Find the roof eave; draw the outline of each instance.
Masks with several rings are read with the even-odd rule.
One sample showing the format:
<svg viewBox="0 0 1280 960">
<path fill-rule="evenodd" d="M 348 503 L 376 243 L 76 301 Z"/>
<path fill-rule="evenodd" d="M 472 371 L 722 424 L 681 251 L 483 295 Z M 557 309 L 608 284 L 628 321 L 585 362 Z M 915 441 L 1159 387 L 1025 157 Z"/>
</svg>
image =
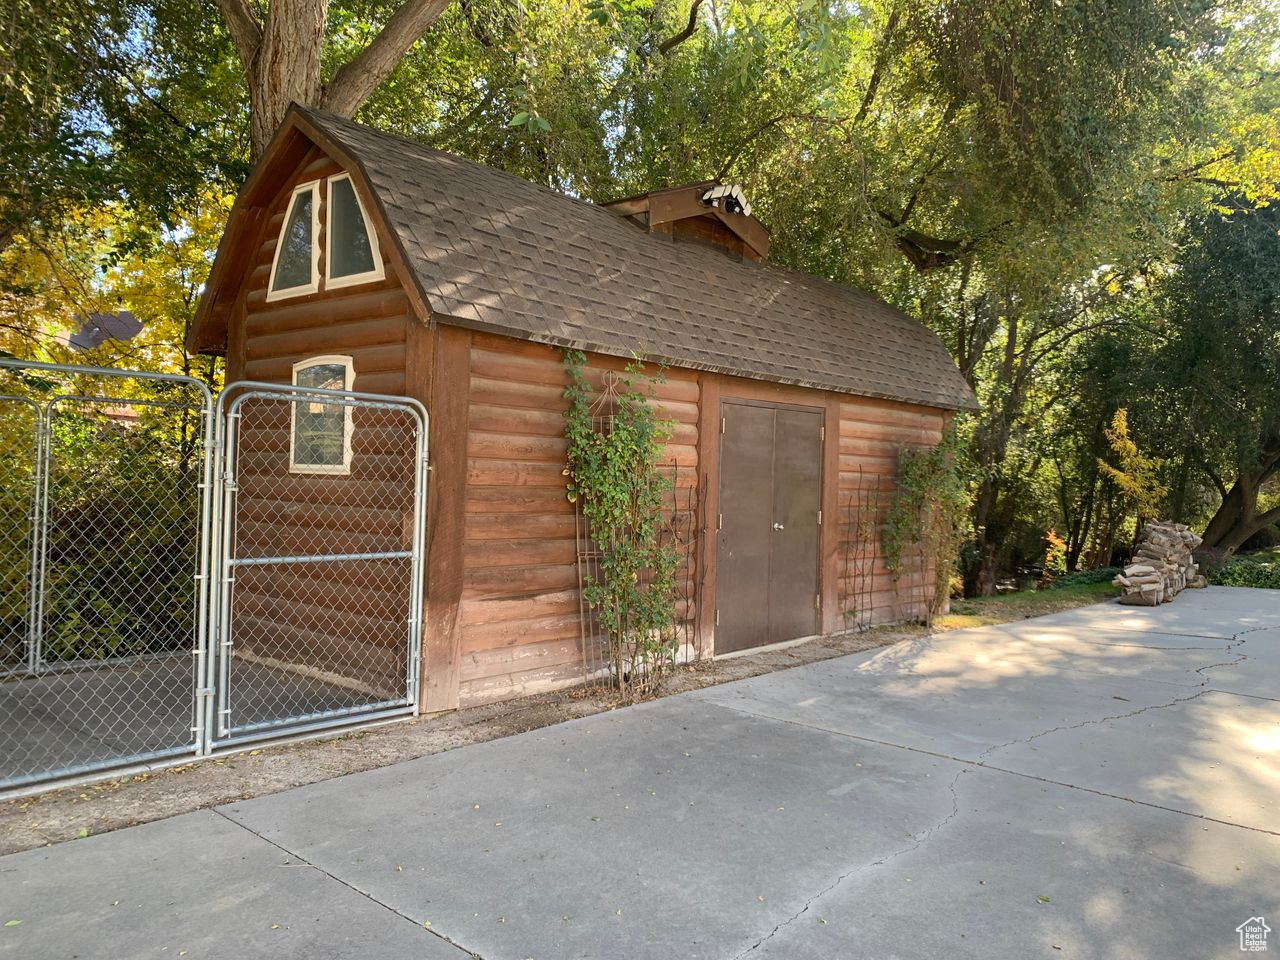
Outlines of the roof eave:
<svg viewBox="0 0 1280 960">
<path fill-rule="evenodd" d="M 497 335 L 557 348 L 574 350 L 678 368 L 804 388 L 846 396 L 883 400 L 921 407 L 958 412 L 976 412 L 981 408 L 971 391 L 966 400 L 920 397 L 905 397 L 898 393 L 863 390 L 858 391 L 804 378 L 741 369 L 719 364 L 706 363 L 668 356 L 662 352 L 648 349 L 636 349 L 579 339 L 534 334 L 521 329 L 458 316 L 434 314 L 436 322 L 477 332 Z"/>
<path fill-rule="evenodd" d="M 294 103 L 238 194 L 231 211 L 185 344 L 188 353 L 226 355 L 229 323 L 251 250 L 248 242 L 258 234 L 267 213 L 266 207 L 312 145 L 318 146 L 350 173 L 365 208 L 376 212 L 382 236 L 390 241 L 388 252 L 401 279 L 407 295 L 423 322 L 430 321 L 431 309 L 416 272 L 407 268 L 405 254 L 398 232 L 391 228 L 379 193 L 371 187 L 364 164 L 310 119 L 305 108 Z"/>
<path fill-rule="evenodd" d="M 285 159 L 302 146 L 294 115 L 291 110 L 264 151 L 238 194 L 230 212 L 185 344 L 188 353 L 225 353 L 228 323 L 239 291 L 239 284 L 228 290 L 229 279 L 242 275 L 244 262 L 251 252 L 247 249 L 247 238 L 257 235 L 265 212 L 262 199 L 264 194 L 272 196 L 284 177 Z"/>
</svg>

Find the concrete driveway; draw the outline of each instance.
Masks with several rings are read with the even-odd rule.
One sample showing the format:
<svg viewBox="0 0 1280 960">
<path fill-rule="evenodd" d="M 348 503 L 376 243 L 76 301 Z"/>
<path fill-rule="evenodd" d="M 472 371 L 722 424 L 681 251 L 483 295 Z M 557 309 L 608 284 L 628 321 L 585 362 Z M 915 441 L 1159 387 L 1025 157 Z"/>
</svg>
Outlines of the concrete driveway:
<svg viewBox="0 0 1280 960">
<path fill-rule="evenodd" d="M 0 859 L 1 957 L 432 958 L 502 960 L 734 958 L 1223 958 L 1240 956 L 1238 926 L 1258 916 L 1280 931 L 1280 593 L 1211 587 L 1154 610 L 1107 604 L 1003 627 L 960 632 L 768 675 L 153 824 Z"/>
</svg>

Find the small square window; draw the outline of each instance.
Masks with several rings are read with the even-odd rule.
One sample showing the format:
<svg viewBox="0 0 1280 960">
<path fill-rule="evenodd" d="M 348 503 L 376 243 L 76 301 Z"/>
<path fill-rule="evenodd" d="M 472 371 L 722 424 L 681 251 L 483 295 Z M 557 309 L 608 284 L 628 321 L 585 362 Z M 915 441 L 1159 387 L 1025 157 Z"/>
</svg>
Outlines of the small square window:
<svg viewBox="0 0 1280 960">
<path fill-rule="evenodd" d="M 349 473 L 351 456 L 352 409 L 350 405 L 315 397 L 292 400 L 291 444 L 291 471 L 297 473 Z M 299 362 L 293 366 L 293 382 L 295 386 L 335 390 L 350 390 L 353 373 L 351 357 L 319 357 Z"/>
</svg>

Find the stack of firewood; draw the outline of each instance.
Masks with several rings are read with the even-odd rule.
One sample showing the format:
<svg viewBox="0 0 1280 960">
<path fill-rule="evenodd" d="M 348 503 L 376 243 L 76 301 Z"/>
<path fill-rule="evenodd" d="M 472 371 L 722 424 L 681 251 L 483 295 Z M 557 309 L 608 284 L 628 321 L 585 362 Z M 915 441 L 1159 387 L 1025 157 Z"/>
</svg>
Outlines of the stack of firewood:
<svg viewBox="0 0 1280 960">
<path fill-rule="evenodd" d="M 1154 606 L 1171 600 L 1184 588 L 1206 587 L 1206 579 L 1199 571 L 1192 553 L 1202 540 L 1184 524 L 1157 521 L 1147 524 L 1141 531 L 1133 560 L 1113 582 L 1122 588 L 1121 603 Z"/>
</svg>

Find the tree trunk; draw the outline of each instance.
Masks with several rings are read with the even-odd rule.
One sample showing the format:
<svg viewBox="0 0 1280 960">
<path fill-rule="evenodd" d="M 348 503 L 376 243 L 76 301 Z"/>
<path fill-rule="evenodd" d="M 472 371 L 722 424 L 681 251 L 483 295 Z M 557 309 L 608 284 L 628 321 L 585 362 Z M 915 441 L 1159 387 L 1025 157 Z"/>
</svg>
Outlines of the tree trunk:
<svg viewBox="0 0 1280 960">
<path fill-rule="evenodd" d="M 1066 568 L 1069 573 L 1079 569 L 1082 556 L 1088 566 L 1087 547 L 1092 528 L 1095 494 L 1097 487 L 1096 471 L 1090 479 L 1086 494 L 1082 500 L 1068 531 L 1066 554 Z"/>
<path fill-rule="evenodd" d="M 992 596 L 996 593 L 997 570 L 997 551 L 1002 535 L 996 522 L 996 509 L 1000 494 L 999 482 L 993 471 L 984 471 L 985 475 L 975 499 L 973 517 L 978 564 L 971 570 L 966 578 L 966 593 L 978 596 Z M 981 457 L 979 462 L 985 462 L 986 457 Z"/>
<path fill-rule="evenodd" d="M 995 408 L 986 412 L 975 433 L 973 443 L 973 455 L 982 477 L 973 506 L 973 522 L 979 559 L 977 568 L 966 579 L 966 591 L 978 596 L 995 595 L 1000 556 L 1006 534 L 1002 495 L 1001 471 L 1010 442 L 1011 428 L 1007 408 Z M 1014 403 L 1011 392 L 1005 403 Z"/>
<path fill-rule="evenodd" d="M 1257 502 L 1261 481 L 1248 474 L 1242 474 L 1228 491 L 1217 511 L 1206 526 L 1200 550 L 1207 553 L 1212 553 L 1224 559 L 1232 554 L 1252 535 L 1280 518 L 1280 508 L 1257 514 Z"/>
<path fill-rule="evenodd" d="M 393 13 L 373 40 L 349 61 L 340 66 L 327 86 L 321 83 L 321 60 L 329 0 L 269 0 L 265 23 L 260 22 L 255 8 L 246 0 L 218 0 L 245 73 L 250 103 L 251 158 L 256 161 L 262 154 L 293 103 L 326 109 L 350 118 L 363 101 L 390 75 L 405 55 L 443 13 L 452 0 L 405 0 Z"/>
<path fill-rule="evenodd" d="M 327 0 L 273 0 L 269 7 L 261 44 L 254 59 L 252 80 L 250 86 L 251 134 L 252 155 L 255 160 L 263 153 L 291 104 L 318 105 L 321 97 L 320 59 L 327 12 Z"/>
</svg>

